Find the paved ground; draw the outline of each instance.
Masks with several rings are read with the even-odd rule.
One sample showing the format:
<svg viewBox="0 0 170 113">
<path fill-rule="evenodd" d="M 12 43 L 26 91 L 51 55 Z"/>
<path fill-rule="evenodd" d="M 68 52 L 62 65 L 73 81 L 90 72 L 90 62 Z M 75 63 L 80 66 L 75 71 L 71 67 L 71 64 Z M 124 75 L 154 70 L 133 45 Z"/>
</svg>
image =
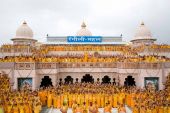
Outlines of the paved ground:
<svg viewBox="0 0 170 113">
<path fill-rule="evenodd" d="M 43 108 L 43 109 L 41 113 L 61 113 L 59 109 L 55 109 L 51 108 L 52 109 Z M 126 108 L 126 112 L 128 113 L 132 113 L 132 112 L 127 106 Z M 118 112 L 116 108 L 113 108 L 112 111 L 112 113 L 118 113 Z M 103 111 L 103 108 L 99 108 L 99 112 L 101 113 L 105 113 Z M 68 109 L 67 113 L 72 113 L 72 110 L 70 109 Z"/>
</svg>

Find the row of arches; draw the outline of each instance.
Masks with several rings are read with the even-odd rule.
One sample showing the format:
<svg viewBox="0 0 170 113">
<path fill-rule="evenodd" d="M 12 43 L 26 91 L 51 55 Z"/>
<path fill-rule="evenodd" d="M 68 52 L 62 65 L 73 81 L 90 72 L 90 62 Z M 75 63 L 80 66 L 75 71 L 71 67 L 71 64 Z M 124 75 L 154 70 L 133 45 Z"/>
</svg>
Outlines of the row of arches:
<svg viewBox="0 0 170 113">
<path fill-rule="evenodd" d="M 60 77 L 59 82 L 60 86 L 62 84 L 73 84 L 74 82 L 77 83 L 79 82 L 84 83 L 94 83 L 94 79 L 92 75 L 88 74 L 84 75 L 81 79 L 80 81 L 78 78 L 75 78 L 75 81 L 71 76 L 67 76 L 64 80 L 61 78 Z M 109 84 L 118 85 L 117 81 L 116 83 L 116 78 L 113 78 L 113 80 L 111 83 L 111 79 L 110 77 L 106 75 L 106 76 L 103 77 L 101 81 L 103 82 L 100 82 L 100 78 L 97 78 L 97 82 L 103 84 Z M 42 78 L 40 87 L 46 87 L 53 86 L 52 83 L 52 81 L 50 77 L 48 76 L 44 76 L 44 78 Z M 135 79 L 131 76 L 127 76 L 127 78 L 125 78 L 124 85 L 127 86 L 135 86 L 136 84 Z"/>
<path fill-rule="evenodd" d="M 93 76 L 89 75 L 91 74 L 87 74 L 84 76 L 83 77 L 81 80 L 81 83 L 94 83 L 94 79 Z M 73 78 L 71 76 L 67 76 L 64 80 L 64 84 L 72 84 L 73 82 Z M 111 83 L 110 80 L 111 82 L 111 78 L 108 76 L 104 76 L 102 79 L 102 83 Z M 74 79 L 77 81 L 75 82 L 80 82 L 78 78 Z M 97 82 L 100 82 L 100 80 L 101 79 L 97 78 Z M 115 77 L 113 81 L 114 81 L 116 84 Z M 63 82 L 61 78 L 60 81 L 61 82 Z"/>
</svg>

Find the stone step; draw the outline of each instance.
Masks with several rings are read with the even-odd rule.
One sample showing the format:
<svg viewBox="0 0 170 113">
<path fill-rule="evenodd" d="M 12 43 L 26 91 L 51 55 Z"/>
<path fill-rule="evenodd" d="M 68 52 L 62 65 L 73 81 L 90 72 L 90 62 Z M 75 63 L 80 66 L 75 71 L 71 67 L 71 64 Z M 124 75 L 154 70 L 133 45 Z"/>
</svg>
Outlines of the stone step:
<svg viewBox="0 0 170 113">
<path fill-rule="evenodd" d="M 56 109 L 44 107 L 41 112 L 42 113 L 60 113 L 62 112 L 58 109 Z M 129 109 L 126 105 L 126 113 L 132 113 L 131 109 Z M 113 108 L 112 111 L 112 113 L 118 113 L 117 108 Z M 104 110 L 103 108 L 99 108 L 99 113 L 104 113 L 103 109 Z M 68 113 L 72 113 L 72 109 L 70 107 L 67 112 Z"/>
</svg>

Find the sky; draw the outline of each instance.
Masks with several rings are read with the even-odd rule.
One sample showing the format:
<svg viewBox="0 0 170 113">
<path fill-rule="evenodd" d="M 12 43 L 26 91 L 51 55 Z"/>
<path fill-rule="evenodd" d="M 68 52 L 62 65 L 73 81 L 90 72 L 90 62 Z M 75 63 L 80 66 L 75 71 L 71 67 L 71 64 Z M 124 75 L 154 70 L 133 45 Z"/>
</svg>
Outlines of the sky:
<svg viewBox="0 0 170 113">
<path fill-rule="evenodd" d="M 34 38 L 41 42 L 46 42 L 46 35 L 49 34 L 49 36 L 70 36 L 76 35 L 76 33 L 80 28 L 81 24 L 83 21 L 87 24 L 87 28 L 92 32 L 92 35 L 103 36 L 119 36 L 123 33 L 123 41 L 127 42 L 133 39 L 137 28 L 140 24 L 143 21 L 147 27 L 151 30 L 153 37 L 156 38 L 158 43 L 163 44 L 170 44 L 170 0 L 0 0 L 0 44 L 11 43 L 10 39 L 15 37 L 15 33 L 17 29 L 25 20 L 30 27 L 31 27 L 34 33 Z"/>
</svg>

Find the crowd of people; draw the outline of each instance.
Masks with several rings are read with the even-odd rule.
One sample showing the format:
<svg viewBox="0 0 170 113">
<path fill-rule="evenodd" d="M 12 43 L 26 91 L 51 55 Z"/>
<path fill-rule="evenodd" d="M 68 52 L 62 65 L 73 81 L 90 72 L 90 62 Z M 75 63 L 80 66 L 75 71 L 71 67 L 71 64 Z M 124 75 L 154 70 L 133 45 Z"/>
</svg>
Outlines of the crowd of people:
<svg viewBox="0 0 170 113">
<path fill-rule="evenodd" d="M 156 49 L 157 48 L 162 49 L 166 49 L 166 50 L 170 49 L 170 45 L 165 44 L 157 45 L 159 44 L 155 44 L 151 46 L 151 48 Z"/>
<path fill-rule="evenodd" d="M 49 108 L 55 108 L 59 109 L 63 113 L 67 113 L 68 108 L 72 108 L 73 113 L 98 113 L 98 108 L 104 108 L 104 113 L 111 113 L 112 108 L 118 108 L 119 113 L 126 113 L 125 105 L 131 108 L 133 113 L 170 113 L 170 75 L 167 76 L 167 80 L 165 84 L 165 89 L 163 90 L 157 91 L 153 88 L 148 87 L 144 89 L 139 88 L 135 86 L 131 86 L 127 87 L 110 84 L 100 84 L 99 82 L 93 83 L 85 83 L 63 84 L 59 84 L 54 87 L 44 87 L 39 89 L 35 91 L 27 90 L 11 90 L 9 77 L 4 73 L 0 73 L 0 113 L 40 113 L 43 105 Z"/>
<path fill-rule="evenodd" d="M 21 52 L 29 52 L 27 51 L 31 52 L 35 52 L 36 50 L 36 48 L 34 47 L 29 46 L 31 45 L 13 45 L 9 44 L 5 44 L 0 47 L 0 52 L 3 53 L 8 53 Z"/>
<path fill-rule="evenodd" d="M 43 105 L 47 105 L 49 108 L 52 107 L 60 109 L 71 108 L 72 108 L 73 112 L 74 113 L 86 113 L 91 110 L 96 112 L 89 112 L 92 113 L 98 113 L 98 108 L 104 108 L 104 113 L 111 113 L 111 109 L 114 108 L 118 108 L 119 113 L 126 113 L 125 106 L 126 105 L 127 105 L 132 108 L 132 112 L 135 113 L 170 113 L 170 90 L 157 91 L 147 88 L 149 89 L 142 89 L 132 86 L 134 87 L 122 87 L 116 86 L 109 84 L 101 84 L 93 83 L 95 84 L 85 83 L 75 83 L 77 84 L 63 85 L 40 90 L 39 93 L 40 98 L 43 104 Z"/>
<path fill-rule="evenodd" d="M 158 44 L 154 44 L 150 46 L 140 45 L 142 46 L 134 47 L 130 45 L 114 45 L 116 46 L 110 45 L 102 45 L 104 46 L 98 45 L 65 45 L 45 45 L 35 46 L 33 47 L 29 45 L 19 45 L 5 44 L 0 47 L 0 52 L 6 53 L 21 52 L 31 52 L 35 54 L 46 54 L 51 51 L 114 51 L 121 52 L 123 54 L 133 55 L 137 55 L 138 52 L 142 52 L 148 49 L 157 53 L 158 52 L 169 52 L 170 50 L 170 46 L 168 45 L 163 44 L 159 45 Z"/>
<path fill-rule="evenodd" d="M 112 108 L 118 108 L 119 113 L 126 113 L 125 106 L 126 105 L 132 108 L 133 113 L 170 113 L 170 74 L 167 78 L 166 86 L 164 90 L 157 91 L 154 89 L 147 88 L 145 89 L 138 88 L 134 86 L 128 87 L 113 85 L 109 84 L 91 83 L 77 83 L 66 85 L 68 84 L 63 84 L 52 87 L 40 88 L 39 90 L 33 91 L 28 89 L 20 90 L 12 90 L 10 86 L 10 79 L 6 73 L 0 73 L 0 113 L 40 113 L 43 106 L 51 107 L 59 109 L 63 113 L 67 113 L 68 108 L 72 108 L 73 113 L 88 113 L 88 111 L 91 113 L 98 113 L 98 108 L 104 108 L 104 113 L 111 113 Z M 150 63 L 165 62 L 169 62 L 170 60 L 169 58 L 160 56 L 153 55 L 145 56 L 139 56 L 135 54 L 139 51 L 143 51 L 145 49 L 145 45 L 138 48 L 132 48 L 129 46 L 117 46 L 83 45 L 69 45 L 68 44 L 66 48 L 65 45 L 49 46 L 44 45 L 38 50 L 34 49 L 35 55 L 41 55 L 37 57 L 33 55 L 31 56 L 9 56 L 2 58 L 0 58 L 0 62 L 65 62 L 106 62 L 110 63 L 117 62 L 146 62 Z M 103 55 L 97 54 L 97 55 L 86 52 L 83 54 L 76 54 L 56 56 L 40 56 L 49 52 L 50 51 L 119 51 L 130 56 L 118 55 Z M 4 45 L 0 48 L 3 53 L 2 48 L 7 51 L 12 52 L 11 50 L 14 48 L 18 50 L 27 49 L 30 47 L 28 46 L 18 46 Z M 155 49 L 170 50 L 170 45 L 152 45 L 149 49 Z"/>
<path fill-rule="evenodd" d="M 139 47 L 134 48 L 128 45 L 119 45 L 115 46 L 109 45 L 102 45 L 104 46 L 98 45 L 50 45 L 41 45 L 40 48 L 32 47 L 28 45 L 2 45 L 0 49 L 1 52 L 4 53 L 7 51 L 15 52 L 24 50 L 28 51 L 29 48 L 32 53 L 33 54 L 28 56 L 20 54 L 20 56 L 5 56 L 1 55 L 0 62 L 74 62 L 107 62 L 105 63 L 114 62 L 147 62 L 151 63 L 164 62 L 169 62 L 170 58 L 163 56 L 155 55 L 157 54 L 153 55 L 142 56 L 138 55 L 138 52 L 145 50 L 146 48 L 149 49 L 158 50 L 160 53 L 162 49 L 165 50 L 165 49 L 169 50 L 170 49 L 169 45 L 159 45 L 153 44 L 155 45 L 147 46 L 149 47 L 142 45 Z M 49 57 L 48 53 L 51 51 L 84 51 L 84 53 L 69 53 L 65 55 L 50 55 Z M 103 55 L 105 54 L 98 53 L 98 51 L 115 51 L 120 52 L 119 54 L 107 55 Z M 87 51 L 91 51 L 93 53 L 91 53 Z"/>
<path fill-rule="evenodd" d="M 50 45 L 42 45 L 41 48 L 42 50 L 49 51 L 114 51 L 129 52 L 137 52 L 142 51 L 146 48 L 157 49 L 159 48 L 160 51 L 160 49 L 165 50 L 170 50 L 170 45 L 160 44 L 162 45 L 154 44 L 150 46 L 141 45 L 138 47 L 133 48 L 131 45 L 118 45 L 114 46 L 110 45 L 102 45 L 104 46 L 98 45 L 82 45 L 84 46 L 80 45 L 67 45 L 67 48 L 66 45 L 56 45 L 58 46 Z"/>
<path fill-rule="evenodd" d="M 7 75 L 4 73 L 0 73 L 0 113 L 40 113 L 41 109 L 41 102 L 39 98 L 38 93 L 37 91 L 23 90 L 19 91 L 15 90 L 12 90 L 10 86 L 10 81 L 8 75 Z"/>
<path fill-rule="evenodd" d="M 92 54 L 90 54 L 84 53 L 84 54 L 66 55 L 48 56 L 44 57 L 38 56 L 40 57 L 30 56 L 9 56 L 2 58 L 0 58 L 0 62 L 57 62 L 55 63 L 59 62 L 62 63 L 62 62 L 66 63 L 66 62 L 70 63 L 81 62 L 91 62 L 95 63 L 96 62 L 107 63 L 124 62 L 132 62 L 136 63 L 140 62 L 153 63 L 166 62 L 170 62 L 170 58 L 169 58 L 162 56 L 153 55 L 147 56 L 142 56 L 130 57 L 126 57 L 122 55 L 116 55 L 118 56 L 112 55 L 107 55 L 109 56 L 104 55 L 100 55 L 96 56 Z"/>
<path fill-rule="evenodd" d="M 51 45 L 53 46 L 49 45 L 45 45 L 40 48 L 43 49 L 47 51 L 127 51 L 131 49 L 130 46 L 118 46 L 106 45 L 102 46 L 98 45 L 82 45 L 84 46 L 80 45 L 67 45 L 67 48 L 66 45 L 59 45 L 55 46 Z"/>
</svg>

